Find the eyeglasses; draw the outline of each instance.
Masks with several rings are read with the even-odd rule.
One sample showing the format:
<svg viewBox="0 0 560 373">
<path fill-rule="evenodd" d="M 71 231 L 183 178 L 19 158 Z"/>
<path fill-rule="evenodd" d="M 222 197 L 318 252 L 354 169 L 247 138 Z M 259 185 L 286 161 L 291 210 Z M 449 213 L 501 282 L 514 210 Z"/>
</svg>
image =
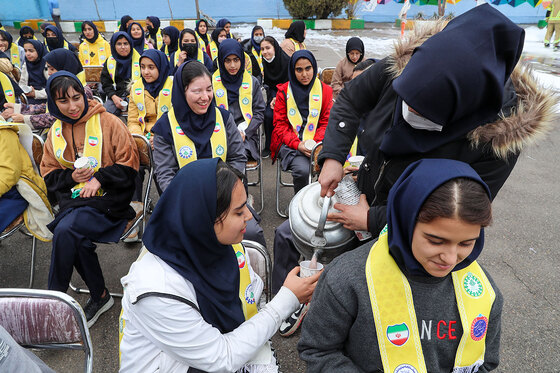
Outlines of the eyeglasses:
<svg viewBox="0 0 560 373">
<path fill-rule="evenodd" d="M 314 68 L 310 65 L 304 68 L 298 67 L 294 68 L 296 69 L 294 70 L 298 73 L 303 73 L 304 71 L 307 72 L 311 71 Z"/>
<path fill-rule="evenodd" d="M 116 45 L 116 47 L 128 47 L 130 44 L 127 42 L 117 42 Z"/>
</svg>

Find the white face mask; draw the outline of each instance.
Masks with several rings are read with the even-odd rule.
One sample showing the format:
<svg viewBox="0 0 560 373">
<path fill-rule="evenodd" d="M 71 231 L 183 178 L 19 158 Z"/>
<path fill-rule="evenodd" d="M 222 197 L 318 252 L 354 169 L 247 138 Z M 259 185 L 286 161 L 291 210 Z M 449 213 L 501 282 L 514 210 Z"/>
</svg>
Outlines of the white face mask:
<svg viewBox="0 0 560 373">
<path fill-rule="evenodd" d="M 273 56 L 269 59 L 268 59 L 263 56 L 263 58 L 267 63 L 271 63 L 275 58 L 275 55 Z"/>
<path fill-rule="evenodd" d="M 252 39 L 256 42 L 254 43 L 260 44 L 261 42 L 264 38 L 264 36 L 256 36 Z"/>
<path fill-rule="evenodd" d="M 423 117 L 416 114 L 411 111 L 409 111 L 409 107 L 403 99 L 402 104 L 402 115 L 404 119 L 412 128 L 420 130 L 435 131 L 442 131 L 443 126 L 437 124 Z"/>
</svg>

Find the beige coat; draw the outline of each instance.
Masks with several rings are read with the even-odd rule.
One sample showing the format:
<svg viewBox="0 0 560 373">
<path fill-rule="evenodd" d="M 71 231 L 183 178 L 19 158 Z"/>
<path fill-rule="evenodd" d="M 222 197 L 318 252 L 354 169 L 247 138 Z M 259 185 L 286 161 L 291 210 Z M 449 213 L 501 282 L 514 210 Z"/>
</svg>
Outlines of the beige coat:
<svg viewBox="0 0 560 373">
<path fill-rule="evenodd" d="M 339 61 L 337 65 L 331 81 L 331 86 L 333 89 L 333 98 L 336 99 L 336 98 L 344 86 L 344 84 L 352 79 L 353 69 L 357 65 L 349 61 L 347 57 L 345 57 Z"/>
</svg>

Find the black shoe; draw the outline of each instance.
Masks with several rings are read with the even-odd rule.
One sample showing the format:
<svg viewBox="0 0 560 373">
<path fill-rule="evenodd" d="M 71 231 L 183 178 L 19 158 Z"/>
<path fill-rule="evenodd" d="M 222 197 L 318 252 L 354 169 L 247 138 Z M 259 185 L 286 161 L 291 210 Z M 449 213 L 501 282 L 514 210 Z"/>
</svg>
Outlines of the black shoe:
<svg viewBox="0 0 560 373">
<path fill-rule="evenodd" d="M 261 155 L 263 159 L 268 158 L 270 157 L 271 153 L 272 152 L 268 149 L 264 149 L 262 152 L 262 155 Z"/>
<path fill-rule="evenodd" d="M 309 309 L 309 303 L 300 305 L 299 309 L 295 312 L 287 319 L 283 321 L 279 329 L 279 334 L 284 337 L 287 337 L 293 334 L 298 329 L 302 322 Z"/>
<path fill-rule="evenodd" d="M 543 45 L 547 48 L 550 47 L 550 43 L 546 43 Z"/>
<path fill-rule="evenodd" d="M 106 293 L 105 297 L 103 297 L 97 302 L 93 301 L 91 297 L 88 300 L 84 308 L 84 312 L 87 320 L 88 329 L 96 322 L 100 315 L 108 310 L 113 306 L 114 302 L 112 297 L 107 289 L 105 289 Z"/>
</svg>

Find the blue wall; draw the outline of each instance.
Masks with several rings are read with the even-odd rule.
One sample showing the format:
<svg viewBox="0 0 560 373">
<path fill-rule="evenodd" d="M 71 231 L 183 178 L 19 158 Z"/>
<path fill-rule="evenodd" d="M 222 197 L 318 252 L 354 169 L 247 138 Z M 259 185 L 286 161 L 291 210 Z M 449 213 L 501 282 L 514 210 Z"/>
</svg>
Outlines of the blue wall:
<svg viewBox="0 0 560 373">
<path fill-rule="evenodd" d="M 175 19 L 192 19 L 196 17 L 195 0 L 97 0 L 97 9 L 94 0 L 59 0 L 62 20 L 77 20 L 94 19 L 112 20 L 119 19 L 123 14 L 128 14 L 137 19 L 143 19 L 148 15 L 155 15 L 165 19 L 171 18 L 170 5 Z M 283 4 L 283 0 L 199 0 L 200 10 L 216 19 L 227 18 L 234 22 L 255 22 L 257 18 L 290 18 Z M 2 4 L 0 8 L 0 20 L 8 24 L 14 21 L 36 18 L 50 19 L 48 7 L 48 0 L 0 0 Z M 526 3 L 514 8 L 508 5 L 496 7 L 516 23 L 535 23 L 540 19 L 544 19 L 545 11 L 541 5 L 534 9 Z M 370 22 L 393 22 L 402 6 L 394 2 L 379 6 L 372 12 L 359 12 L 359 16 Z M 447 4 L 446 13 L 452 13 L 458 15 L 472 8 L 475 4 L 475 0 L 464 0 L 455 5 Z M 437 6 L 419 6 L 413 5 L 408 14 L 410 18 L 420 12 L 427 16 L 433 15 L 437 10 Z"/>
</svg>

